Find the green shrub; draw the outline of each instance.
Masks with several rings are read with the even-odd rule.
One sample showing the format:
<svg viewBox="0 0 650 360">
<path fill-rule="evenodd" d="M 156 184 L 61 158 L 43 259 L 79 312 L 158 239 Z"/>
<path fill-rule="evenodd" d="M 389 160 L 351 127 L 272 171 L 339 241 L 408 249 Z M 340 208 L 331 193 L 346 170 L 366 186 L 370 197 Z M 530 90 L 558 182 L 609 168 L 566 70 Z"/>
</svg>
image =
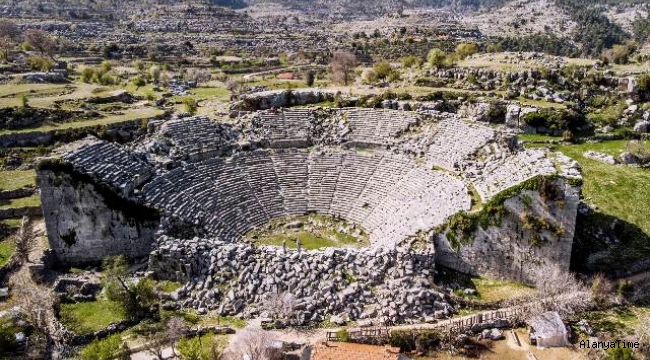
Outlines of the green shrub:
<svg viewBox="0 0 650 360">
<path fill-rule="evenodd" d="M 145 278 L 135 281 L 131 278 L 125 258 L 122 255 L 106 257 L 103 262 L 102 283 L 107 299 L 118 304 L 126 317 L 139 317 L 147 313 L 153 304 L 157 302 L 157 298 L 155 294 L 153 280 Z"/>
<path fill-rule="evenodd" d="M 621 347 L 615 347 L 609 348 L 606 352 L 606 360 L 635 360 L 636 358 L 632 350 L 628 347 L 625 348 Z"/>
<path fill-rule="evenodd" d="M 87 67 L 82 70 L 80 80 L 85 83 L 90 83 L 95 76 L 96 74 L 94 73 L 96 73 L 94 69 L 90 67 Z"/>
<path fill-rule="evenodd" d="M 466 58 L 477 53 L 478 53 L 478 45 L 474 43 L 462 43 L 458 45 L 457 46 L 455 52 L 456 56 L 461 60 Z"/>
<path fill-rule="evenodd" d="M 29 99 L 27 95 L 23 93 L 21 93 L 19 97 L 20 97 L 21 106 L 25 108 L 28 107 L 29 107 Z"/>
<path fill-rule="evenodd" d="M 137 90 L 139 88 L 146 85 L 146 80 L 141 76 L 137 76 L 133 81 L 133 83 L 136 87 Z"/>
<path fill-rule="evenodd" d="M 30 68 L 31 69 L 37 71 L 49 71 L 54 68 L 54 63 L 52 60 L 45 57 L 36 56 L 32 56 L 27 59 L 27 64 Z"/>
<path fill-rule="evenodd" d="M 585 124 L 584 117 L 574 111 L 561 109 L 562 110 L 554 109 L 540 109 L 539 111 L 526 114 L 523 119 L 526 124 L 533 127 L 545 127 L 553 131 L 575 130 Z"/>
<path fill-rule="evenodd" d="M 192 97 L 184 97 L 181 101 L 184 106 L 186 111 L 191 114 L 196 114 L 196 113 L 198 109 L 198 104 L 196 100 Z"/>
<path fill-rule="evenodd" d="M 304 80 L 306 84 L 308 87 L 312 87 L 314 85 L 315 79 L 315 75 L 314 71 L 310 70 L 307 70 L 303 75 Z"/>
<path fill-rule="evenodd" d="M 18 344 L 15 338 L 15 334 L 21 330 L 14 324 L 12 319 L 8 317 L 0 317 L 0 351 L 0 355 L 5 351 L 9 352 L 18 349 Z"/>
<path fill-rule="evenodd" d="M 217 360 L 222 358 L 223 350 L 221 345 L 215 339 L 215 335 L 212 333 L 208 333 L 200 337 L 196 337 L 188 338 L 184 337 L 180 339 L 176 347 L 181 360 Z"/>
<path fill-rule="evenodd" d="M 337 331 L 336 336 L 337 340 L 341 342 L 349 342 L 351 339 L 349 333 L 346 329 L 342 329 L 342 330 Z"/>
<path fill-rule="evenodd" d="M 117 358 L 127 350 L 126 344 L 121 337 L 122 335 L 118 333 L 101 340 L 96 339 L 93 341 L 82 350 L 81 349 L 80 355 L 82 360 L 112 360 Z"/>
<path fill-rule="evenodd" d="M 419 68 L 422 63 L 422 59 L 418 56 L 412 55 L 405 57 L 401 59 L 401 63 L 404 68 L 412 68 L 414 67 Z"/>
<path fill-rule="evenodd" d="M 427 57 L 427 61 L 431 67 L 440 68 L 447 66 L 447 55 L 443 50 L 436 48 L 429 50 L 429 52 Z"/>
</svg>

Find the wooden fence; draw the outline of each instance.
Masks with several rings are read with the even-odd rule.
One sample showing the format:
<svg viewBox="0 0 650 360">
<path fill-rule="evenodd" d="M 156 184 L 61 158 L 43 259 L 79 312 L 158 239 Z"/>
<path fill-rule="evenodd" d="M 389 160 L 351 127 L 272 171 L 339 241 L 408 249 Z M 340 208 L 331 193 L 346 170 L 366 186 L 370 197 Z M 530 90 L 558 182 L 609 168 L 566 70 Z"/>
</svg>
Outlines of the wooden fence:
<svg viewBox="0 0 650 360">
<path fill-rule="evenodd" d="M 504 320 L 508 321 L 517 319 L 523 310 L 519 308 L 512 308 L 508 309 L 500 310 L 479 313 L 457 319 L 453 319 L 445 320 L 435 324 L 417 327 L 387 327 L 367 328 L 348 330 L 347 335 L 350 342 L 379 342 L 383 340 L 387 341 L 393 331 L 423 332 L 438 331 L 446 337 L 455 335 L 466 332 L 476 326 L 489 322 L 500 320 Z M 327 341 L 340 341 L 339 332 L 327 332 Z"/>
</svg>

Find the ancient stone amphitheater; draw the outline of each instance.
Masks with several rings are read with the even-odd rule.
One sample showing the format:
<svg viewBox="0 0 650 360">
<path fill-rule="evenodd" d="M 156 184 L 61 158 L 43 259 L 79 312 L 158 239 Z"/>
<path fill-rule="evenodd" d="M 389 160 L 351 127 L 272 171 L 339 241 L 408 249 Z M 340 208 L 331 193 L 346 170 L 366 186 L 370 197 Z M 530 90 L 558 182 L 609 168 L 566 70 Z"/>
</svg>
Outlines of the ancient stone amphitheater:
<svg viewBox="0 0 650 360">
<path fill-rule="evenodd" d="M 150 122 L 147 138 L 126 147 L 89 137 L 74 144 L 60 159 L 42 162 L 38 175 L 50 245 L 61 262 L 88 263 L 109 255 L 122 254 L 134 259 L 148 257 L 148 272 L 156 278 L 177 280 L 186 284 L 174 294 L 168 306 L 194 307 L 202 313 L 213 310 L 223 314 L 270 317 L 280 324 L 297 325 L 325 320 L 330 317 L 389 323 L 445 317 L 454 311 L 433 282 L 435 262 L 470 273 L 486 273 L 523 280 L 534 262 L 551 261 L 565 267 L 569 261 L 579 190 L 561 179 L 580 177 L 576 165 L 562 155 L 540 150 L 519 150 L 515 136 L 506 129 L 467 121 L 452 114 L 428 110 L 416 112 L 398 110 L 295 108 L 254 112 L 232 122 L 219 122 L 203 117 Z M 533 191 L 519 195 L 536 199 L 528 209 L 554 221 L 564 230 L 553 239 L 558 246 L 535 247 L 527 243 L 525 231 L 517 225 L 523 200 L 514 195 L 504 203 L 513 211 L 512 221 L 489 229 L 479 229 L 474 243 L 456 250 L 439 231 L 450 218 L 538 176 L 555 176 L 563 196 L 563 207 L 551 208 Z M 252 244 L 241 240 L 250 230 L 261 229 L 273 219 L 314 213 L 329 215 L 359 224 L 369 236 L 369 248 L 336 248 L 310 251 Z"/>
</svg>

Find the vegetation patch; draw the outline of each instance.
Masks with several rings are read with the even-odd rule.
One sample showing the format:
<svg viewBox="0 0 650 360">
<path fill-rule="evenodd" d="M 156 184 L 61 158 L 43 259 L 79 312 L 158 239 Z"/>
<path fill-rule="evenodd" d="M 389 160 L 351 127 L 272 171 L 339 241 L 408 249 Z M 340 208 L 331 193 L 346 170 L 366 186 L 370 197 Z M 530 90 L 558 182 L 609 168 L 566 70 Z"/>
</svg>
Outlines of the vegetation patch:
<svg viewBox="0 0 650 360">
<path fill-rule="evenodd" d="M 623 267 L 650 256 L 650 217 L 650 205 L 646 199 L 650 199 L 650 171 L 641 168 L 609 164 L 584 157 L 585 151 L 592 150 L 617 157 L 627 148 L 627 141 L 618 140 L 598 143 L 589 143 L 557 146 L 558 150 L 578 161 L 582 167 L 583 181 L 582 191 L 584 200 L 595 208 L 595 212 L 585 215 L 579 214 L 572 258 L 573 266 L 592 271 L 605 271 Z M 600 253 L 598 261 L 588 266 L 586 261 L 592 254 Z M 650 147 L 650 142 L 644 141 L 643 146 Z"/>
<path fill-rule="evenodd" d="M 100 299 L 95 301 L 75 303 L 64 303 L 60 305 L 59 312 L 60 320 L 68 329 L 73 331 L 78 334 L 86 334 L 98 331 L 106 327 L 110 324 L 124 320 L 125 318 L 119 305 L 113 302 L 104 299 Z"/>
<path fill-rule="evenodd" d="M 472 281 L 477 292 L 479 300 L 486 303 L 496 303 L 502 301 L 521 297 L 533 294 L 535 293 L 535 289 L 529 286 L 513 281 L 484 278 L 473 278 Z"/>
<path fill-rule="evenodd" d="M 0 241 L 0 267 L 4 266 L 9 260 L 13 254 L 16 248 L 14 243 L 11 239 L 8 239 Z"/>
<path fill-rule="evenodd" d="M 308 250 L 312 250 L 330 247 L 354 247 L 367 246 L 368 242 L 367 235 L 359 226 L 344 220 L 322 215 L 310 215 L 275 219 L 263 229 L 250 231 L 246 236 L 249 241 L 262 245 L 282 246 L 286 244 L 287 248 L 295 249 L 299 239 L 301 248 Z"/>
<path fill-rule="evenodd" d="M 0 210 L 9 209 L 13 209 L 29 207 L 33 207 L 40 206 L 41 202 L 41 198 L 39 194 L 35 194 L 28 197 L 20 198 L 5 200 L 0 200 Z"/>
<path fill-rule="evenodd" d="M 36 174 L 34 170 L 9 170 L 7 171 L 0 171 L 0 189 L 5 190 L 13 190 L 28 186 L 35 185 Z"/>
<path fill-rule="evenodd" d="M 82 360 L 96 360 L 113 359 L 118 358 L 119 355 L 123 353 L 128 353 L 128 347 L 126 343 L 122 338 L 123 334 L 122 333 L 118 333 L 101 340 L 96 339 L 81 350 L 80 354 L 79 354 Z"/>
<path fill-rule="evenodd" d="M 546 176 L 540 175 L 532 178 L 497 194 L 479 210 L 474 212 L 460 212 L 455 214 L 444 224 L 435 229 L 434 232 L 439 234 L 444 233 L 452 248 L 457 251 L 464 247 L 474 242 L 474 234 L 478 229 L 479 225 L 484 230 L 491 226 L 500 226 L 503 217 L 508 214 L 504 205 L 505 201 L 519 194 L 525 190 L 538 191 L 542 197 L 548 200 L 557 200 L 561 194 L 560 190 L 552 182 L 558 178 L 556 175 Z"/>
<path fill-rule="evenodd" d="M 183 286 L 178 282 L 174 281 L 164 280 L 165 281 L 160 281 L 156 286 L 157 289 L 164 292 L 169 293 L 173 292 Z"/>
</svg>

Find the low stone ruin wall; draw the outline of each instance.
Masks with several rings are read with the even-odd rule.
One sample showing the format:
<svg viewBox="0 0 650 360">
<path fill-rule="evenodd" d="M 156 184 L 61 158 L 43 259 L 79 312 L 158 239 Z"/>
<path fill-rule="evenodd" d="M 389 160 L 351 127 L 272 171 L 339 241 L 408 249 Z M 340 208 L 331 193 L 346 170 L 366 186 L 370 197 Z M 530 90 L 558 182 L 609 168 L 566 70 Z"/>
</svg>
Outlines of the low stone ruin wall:
<svg viewBox="0 0 650 360">
<path fill-rule="evenodd" d="M 245 243 L 226 243 L 215 240 L 198 239 L 182 240 L 161 236 L 154 251 L 150 254 L 149 269 L 160 278 L 187 282 L 173 295 L 180 307 L 197 308 L 200 313 L 217 308 L 222 315 L 242 314 L 247 317 L 260 316 L 277 320 L 294 326 L 323 321 L 329 316 L 342 319 L 370 321 L 374 319 L 383 324 L 404 322 L 409 319 L 440 318 L 449 315 L 452 311 L 443 294 L 435 290 L 433 283 L 434 259 L 433 253 L 380 248 L 354 249 L 331 248 L 317 251 L 286 250 L 278 247 L 258 247 Z"/>
<path fill-rule="evenodd" d="M 0 135 L 0 147 L 18 147 L 47 146 L 53 144 L 58 141 L 68 142 L 83 138 L 90 134 L 98 134 L 104 131 L 107 137 L 122 140 L 131 140 L 138 136 L 142 135 L 146 132 L 142 128 L 141 123 L 142 119 L 132 120 L 104 126 L 91 126 L 87 127 L 47 131 L 36 131 L 9 133 Z"/>
<path fill-rule="evenodd" d="M 0 220 L 9 219 L 20 218 L 24 216 L 41 216 L 42 214 L 40 206 L 29 206 L 27 207 L 14 208 L 4 209 L 0 210 Z"/>
<path fill-rule="evenodd" d="M 293 90 L 267 91 L 249 94 L 240 95 L 240 100 L 233 105 L 234 110 L 243 110 L 252 111 L 293 106 L 313 104 L 328 101 L 334 101 L 336 92 L 330 90 L 311 89 Z"/>
</svg>

